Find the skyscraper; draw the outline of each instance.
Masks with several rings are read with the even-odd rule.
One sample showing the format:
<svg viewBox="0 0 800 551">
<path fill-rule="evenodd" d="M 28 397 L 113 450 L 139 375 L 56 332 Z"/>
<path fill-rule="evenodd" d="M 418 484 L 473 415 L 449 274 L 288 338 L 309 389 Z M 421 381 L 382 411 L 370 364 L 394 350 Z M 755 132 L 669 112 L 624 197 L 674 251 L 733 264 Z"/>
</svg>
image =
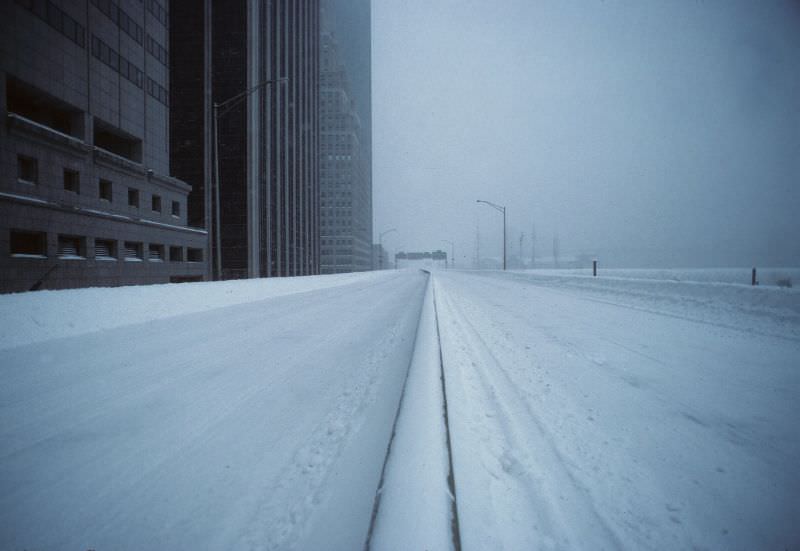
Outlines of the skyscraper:
<svg viewBox="0 0 800 551">
<path fill-rule="evenodd" d="M 214 266 L 219 260 L 222 278 L 281 276 L 319 273 L 319 0 L 276 0 L 268 3 L 255 0 L 206 0 L 203 6 L 195 0 L 175 0 L 171 25 L 176 37 L 187 35 L 203 36 L 203 42 L 173 48 L 173 97 L 187 97 L 173 109 L 173 164 L 175 171 L 197 186 L 189 199 L 189 210 L 211 229 Z M 216 213 L 212 142 L 204 136 L 213 136 L 212 101 L 221 104 L 240 95 L 243 100 L 218 113 L 219 226 Z M 182 60 L 188 65 L 186 71 L 180 71 Z M 220 244 L 217 251 L 217 228 Z"/>
<path fill-rule="evenodd" d="M 206 231 L 187 226 L 187 198 L 190 186 L 169 174 L 169 99 L 168 8 L 167 0 L 59 2 L 48 0 L 17 0 L 0 2 L 0 115 L 0 291 L 197 280 L 206 277 Z"/>
<path fill-rule="evenodd" d="M 321 51 L 321 212 L 321 265 L 323 274 L 368 270 L 372 268 L 371 106 L 370 11 L 369 0 L 324 0 Z"/>
</svg>

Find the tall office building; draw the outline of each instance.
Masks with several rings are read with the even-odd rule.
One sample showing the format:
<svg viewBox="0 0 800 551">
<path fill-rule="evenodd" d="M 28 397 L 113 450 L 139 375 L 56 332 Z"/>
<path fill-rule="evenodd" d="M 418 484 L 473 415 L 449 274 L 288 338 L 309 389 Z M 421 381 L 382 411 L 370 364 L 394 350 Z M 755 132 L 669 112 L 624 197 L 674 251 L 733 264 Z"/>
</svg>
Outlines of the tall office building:
<svg viewBox="0 0 800 551">
<path fill-rule="evenodd" d="M 213 268 L 219 264 L 222 279 L 235 278 L 301 275 L 319 273 L 319 0 L 276 0 L 269 2 L 254 0 L 173 0 L 171 27 L 176 43 L 172 46 L 173 144 L 173 170 L 195 186 L 188 203 L 191 216 L 211 229 Z M 218 112 L 219 205 L 215 203 L 213 123 L 213 102 L 220 104 L 241 95 L 241 100 Z M 190 38 L 180 45 L 176 42 L 183 36 Z"/>
<path fill-rule="evenodd" d="M 197 280 L 206 277 L 207 232 L 187 225 L 187 198 L 191 186 L 169 175 L 169 134 L 168 6 L 164 0 L 89 0 L 82 2 L 59 0 L 11 0 L 0 3 L 0 262 L 0 291 Z"/>
<path fill-rule="evenodd" d="M 371 118 L 370 0 L 323 0 L 323 23 L 321 45 L 321 181 L 321 268 L 323 273 L 335 273 L 370 270 L 373 264 L 372 241 Z"/>
</svg>

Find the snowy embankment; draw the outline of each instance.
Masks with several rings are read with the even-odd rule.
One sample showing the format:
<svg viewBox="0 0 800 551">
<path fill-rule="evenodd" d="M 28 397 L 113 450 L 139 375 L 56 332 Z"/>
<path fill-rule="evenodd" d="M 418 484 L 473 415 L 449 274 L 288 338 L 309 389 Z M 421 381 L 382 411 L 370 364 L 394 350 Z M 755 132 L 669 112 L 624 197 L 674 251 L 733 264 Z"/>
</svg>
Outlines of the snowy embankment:
<svg viewBox="0 0 800 551">
<path fill-rule="evenodd" d="M 9 318 L 27 323 L 26 295 L 67 316 L 67 322 L 52 315 L 52 325 L 38 326 L 35 342 L 0 349 L 0 428 L 0 549 L 358 549 L 363 546 L 402 388 L 409 367 L 426 281 L 422 273 L 389 273 L 346 276 L 57 292 L 4 297 L 3 322 L 9 328 Z M 182 315 L 157 315 L 145 307 L 128 318 L 128 305 L 185 305 Z M 78 314 L 66 311 L 71 303 L 82 306 Z"/>
<path fill-rule="evenodd" d="M 441 341 L 451 415 L 451 433 L 461 535 L 464 548 L 547 549 L 785 549 L 800 543 L 800 470 L 800 431 L 796 428 L 800 413 L 800 327 L 796 290 L 635 280 L 612 280 L 560 275 L 449 272 L 435 274 Z"/>
<path fill-rule="evenodd" d="M 743 269 L 690 270 L 600 270 L 598 277 L 593 277 L 588 270 L 535 270 L 503 272 L 473 272 L 492 277 L 504 277 L 557 291 L 590 296 L 616 304 L 622 304 L 690 320 L 773 335 L 800 338 L 800 287 L 788 288 L 764 285 L 754 286 L 747 284 L 749 273 Z M 800 284 L 800 269 L 785 268 L 764 270 L 772 278 L 789 278 Z"/>
<path fill-rule="evenodd" d="M 387 276 L 385 271 L 332 275 L 173 284 L 45 291 L 0 295 L 0 349 L 129 325 L 298 293 L 303 293 L 352 283 L 367 284 L 375 283 Z"/>
</svg>

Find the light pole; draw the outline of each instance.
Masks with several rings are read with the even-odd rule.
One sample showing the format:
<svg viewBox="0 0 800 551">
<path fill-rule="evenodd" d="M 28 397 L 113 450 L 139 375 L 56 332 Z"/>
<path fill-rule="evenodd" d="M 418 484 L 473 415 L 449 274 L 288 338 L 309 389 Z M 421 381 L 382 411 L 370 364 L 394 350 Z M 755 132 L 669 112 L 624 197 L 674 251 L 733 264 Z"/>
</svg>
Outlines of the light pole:
<svg viewBox="0 0 800 551">
<path fill-rule="evenodd" d="M 222 280 L 221 232 L 220 197 L 219 156 L 219 135 L 218 131 L 219 119 L 247 98 L 252 93 L 264 87 L 272 84 L 276 82 L 284 82 L 289 81 L 287 77 L 277 79 L 266 80 L 259 83 L 222 102 L 213 102 L 213 109 L 214 141 L 213 147 L 214 197 L 215 206 L 214 219 L 214 234 L 216 254 L 215 257 L 216 280 Z"/>
<path fill-rule="evenodd" d="M 382 270 L 383 262 L 383 251 L 382 242 L 383 236 L 389 233 L 397 231 L 396 228 L 391 228 L 379 234 L 379 270 Z"/>
<path fill-rule="evenodd" d="M 442 241 L 449 244 L 451 248 L 451 268 L 455 268 L 455 260 L 454 249 L 454 245 L 453 241 L 452 241 L 444 239 Z"/>
<path fill-rule="evenodd" d="M 488 201 L 481 200 L 477 200 L 478 203 L 482 203 L 486 204 L 499 211 L 503 213 L 503 270 L 506 271 L 506 207 L 495 204 Z"/>
</svg>

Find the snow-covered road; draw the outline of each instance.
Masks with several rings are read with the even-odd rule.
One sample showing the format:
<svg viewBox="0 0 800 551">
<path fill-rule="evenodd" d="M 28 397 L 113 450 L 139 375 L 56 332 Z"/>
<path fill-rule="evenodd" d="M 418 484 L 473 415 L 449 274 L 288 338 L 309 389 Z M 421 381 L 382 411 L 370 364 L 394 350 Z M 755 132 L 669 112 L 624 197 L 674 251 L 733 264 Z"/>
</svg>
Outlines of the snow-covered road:
<svg viewBox="0 0 800 551">
<path fill-rule="evenodd" d="M 435 272 L 432 276 L 412 271 L 304 278 L 0 296 L 0 549 L 362 549 L 366 540 L 372 549 L 502 549 L 785 549 L 800 544 L 800 402 L 800 293 L 792 289 L 761 289 L 728 284 L 493 272 Z"/>
<path fill-rule="evenodd" d="M 376 278 L 370 275 L 326 289 L 257 301 L 1 350 L 0 425 L 0 549 L 358 549 L 363 545 L 395 413 L 412 350 L 427 276 L 388 273 Z M 53 307 L 58 308 L 59 293 L 52 293 Z"/>
<path fill-rule="evenodd" d="M 704 291 L 652 284 L 662 292 L 648 297 L 634 280 L 627 294 L 619 283 L 580 278 L 549 279 L 498 273 L 480 275 L 438 272 L 435 282 L 450 407 L 456 483 L 462 538 L 465 549 L 785 549 L 800 545 L 800 402 L 800 342 L 798 338 L 797 293 L 790 291 L 708 286 Z M 768 291 L 775 304 L 788 304 L 772 318 L 764 316 L 765 300 L 756 297 L 757 309 L 749 299 Z"/>
</svg>

